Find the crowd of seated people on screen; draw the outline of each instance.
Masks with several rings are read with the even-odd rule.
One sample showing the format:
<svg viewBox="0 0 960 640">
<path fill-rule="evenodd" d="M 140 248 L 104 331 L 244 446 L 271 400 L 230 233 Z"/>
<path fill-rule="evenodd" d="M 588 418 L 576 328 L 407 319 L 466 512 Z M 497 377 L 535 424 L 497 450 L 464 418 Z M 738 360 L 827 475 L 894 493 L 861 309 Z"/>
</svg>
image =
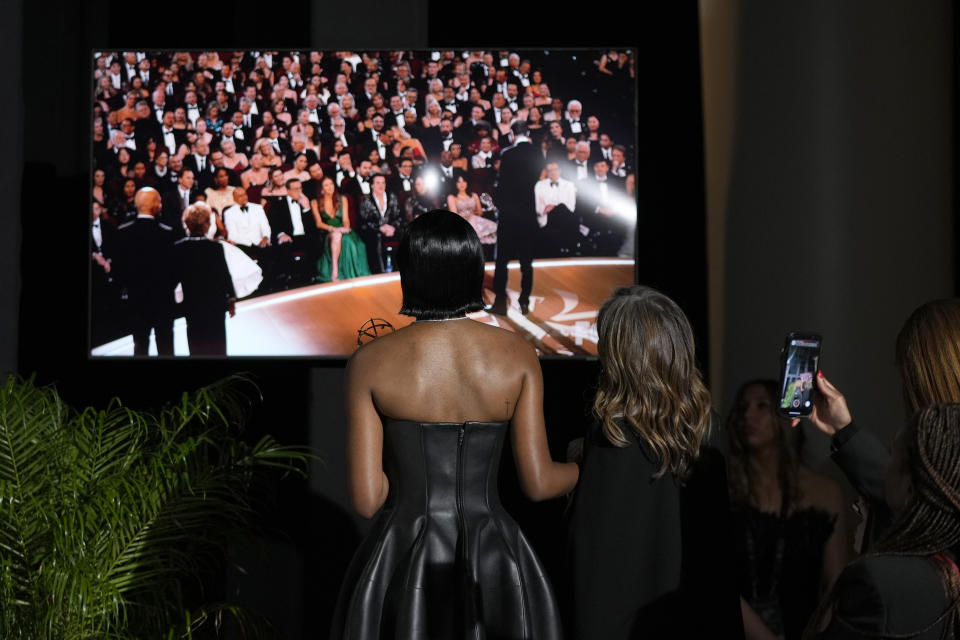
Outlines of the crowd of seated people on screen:
<svg viewBox="0 0 960 640">
<path fill-rule="evenodd" d="M 253 295 L 393 270 L 392 254 L 407 223 L 426 210 L 445 208 L 467 219 L 480 236 L 488 261 L 495 258 L 499 153 L 514 142 L 513 122 L 525 122 L 543 157 L 542 185 L 538 185 L 537 214 L 563 200 L 576 222 L 563 227 L 564 237 L 530 237 L 538 257 L 633 256 L 633 231 L 636 215 L 632 158 L 635 135 L 631 56 L 619 54 L 619 63 L 594 65 L 589 75 L 565 73 L 563 63 L 546 52 L 443 51 L 439 52 L 149 52 L 96 52 L 94 78 L 92 247 L 94 278 L 109 281 L 112 231 L 136 217 L 135 193 L 147 185 L 161 192 L 163 207 L 157 219 L 184 236 L 183 214 L 189 205 L 203 199 L 214 212 L 207 236 L 235 245 L 260 265 L 264 279 Z M 118 298 L 121 288 L 104 286 L 102 298 Z M 598 51 L 596 63 L 606 61 L 606 53 Z"/>
</svg>

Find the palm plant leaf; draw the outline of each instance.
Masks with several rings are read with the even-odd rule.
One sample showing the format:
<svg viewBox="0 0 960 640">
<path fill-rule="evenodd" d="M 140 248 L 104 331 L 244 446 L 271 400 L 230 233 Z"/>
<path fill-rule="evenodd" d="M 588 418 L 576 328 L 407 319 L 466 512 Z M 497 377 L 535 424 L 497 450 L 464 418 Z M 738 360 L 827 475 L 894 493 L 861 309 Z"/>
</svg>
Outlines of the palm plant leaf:
<svg viewBox="0 0 960 640">
<path fill-rule="evenodd" d="M 270 470 L 303 473 L 311 456 L 305 449 L 285 446 L 266 436 L 252 446 L 238 438 L 251 396 L 246 379 L 236 377 L 184 396 L 155 415 L 133 411 L 115 400 L 104 410 L 67 411 L 52 390 L 39 388 L 21 380 L 8 380 L 0 395 L 0 631 L 3 637 L 93 638 L 135 637 L 140 631 L 155 635 L 157 629 L 178 628 L 188 637 L 198 618 L 183 623 L 182 581 L 199 580 L 204 570 L 216 567 L 228 542 L 246 530 L 258 506 L 254 489 Z M 227 605 L 217 605 L 215 617 L 201 609 L 199 619 L 206 621 L 237 611 Z"/>
</svg>

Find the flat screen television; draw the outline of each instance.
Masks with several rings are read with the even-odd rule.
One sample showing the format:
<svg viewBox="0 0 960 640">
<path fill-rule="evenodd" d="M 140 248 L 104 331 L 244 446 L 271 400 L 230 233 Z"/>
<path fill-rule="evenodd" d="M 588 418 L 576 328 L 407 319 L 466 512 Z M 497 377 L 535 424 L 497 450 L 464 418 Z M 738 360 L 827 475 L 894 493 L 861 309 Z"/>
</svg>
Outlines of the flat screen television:
<svg viewBox="0 0 960 640">
<path fill-rule="evenodd" d="M 96 51 L 92 53 L 92 108 L 89 355 L 93 357 L 242 357 L 345 358 L 365 341 L 414 321 L 397 313 L 402 299 L 393 255 L 406 224 L 426 210 L 440 208 L 465 218 L 478 234 L 487 260 L 483 299 L 494 304 L 496 258 L 507 259 L 506 307 L 473 313 L 471 318 L 522 334 L 544 358 L 595 357 L 597 310 L 614 288 L 635 283 L 637 209 L 634 174 L 637 128 L 633 50 L 565 49 L 546 50 L 272 51 Z M 535 148 L 536 171 L 523 204 L 501 191 L 500 159 L 525 144 Z M 505 244 L 498 221 L 504 212 L 532 206 L 537 225 Z M 533 256 L 533 285 L 528 300 L 523 300 L 519 252 Z"/>
</svg>

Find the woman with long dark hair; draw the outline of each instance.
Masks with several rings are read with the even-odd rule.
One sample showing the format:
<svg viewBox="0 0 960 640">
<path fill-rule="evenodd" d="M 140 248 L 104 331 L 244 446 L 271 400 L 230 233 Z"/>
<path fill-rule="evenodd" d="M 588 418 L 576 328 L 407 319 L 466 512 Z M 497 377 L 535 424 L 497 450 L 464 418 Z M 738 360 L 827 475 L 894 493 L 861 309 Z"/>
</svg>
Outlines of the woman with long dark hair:
<svg viewBox="0 0 960 640">
<path fill-rule="evenodd" d="M 509 638 L 513 640 L 553 640 L 561 637 L 559 614 L 546 574 L 521 531 L 499 502 L 498 465 L 504 440 L 510 437 L 521 489 L 534 501 L 567 494 L 577 482 L 577 465 L 552 461 L 548 448 L 542 402 L 542 375 L 533 347 L 517 334 L 471 320 L 466 314 L 481 310 L 484 263 L 479 239 L 466 220 L 436 209 L 410 222 L 397 251 L 403 301 L 400 313 L 417 319 L 412 324 L 367 343 L 351 357 L 346 375 L 348 490 L 356 512 L 369 519 L 380 513 L 348 569 L 335 613 L 330 639 L 371 640 L 385 638 Z"/>
<path fill-rule="evenodd" d="M 846 507 L 840 487 L 836 482 L 804 465 L 801 459 L 802 431 L 792 430 L 789 421 L 777 413 L 778 384 L 772 380 L 753 380 L 740 386 L 727 421 L 728 448 L 727 469 L 737 561 L 737 581 L 743 604 L 744 625 L 747 638 L 800 638 L 809 618 L 850 557 L 850 547 L 845 520 Z"/>
</svg>

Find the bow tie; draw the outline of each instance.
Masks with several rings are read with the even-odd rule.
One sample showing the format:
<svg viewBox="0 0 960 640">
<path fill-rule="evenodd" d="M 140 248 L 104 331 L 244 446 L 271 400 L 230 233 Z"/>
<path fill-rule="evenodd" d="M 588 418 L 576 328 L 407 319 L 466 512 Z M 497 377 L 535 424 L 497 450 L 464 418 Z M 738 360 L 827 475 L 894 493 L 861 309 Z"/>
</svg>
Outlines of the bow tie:
<svg viewBox="0 0 960 640">
<path fill-rule="evenodd" d="M 550 186 L 553 187 L 558 187 L 559 182 L 551 181 Z"/>
<path fill-rule="evenodd" d="M 242 212 L 247 212 L 248 208 L 248 205 L 244 205 L 240 207 L 240 208 Z"/>
</svg>

